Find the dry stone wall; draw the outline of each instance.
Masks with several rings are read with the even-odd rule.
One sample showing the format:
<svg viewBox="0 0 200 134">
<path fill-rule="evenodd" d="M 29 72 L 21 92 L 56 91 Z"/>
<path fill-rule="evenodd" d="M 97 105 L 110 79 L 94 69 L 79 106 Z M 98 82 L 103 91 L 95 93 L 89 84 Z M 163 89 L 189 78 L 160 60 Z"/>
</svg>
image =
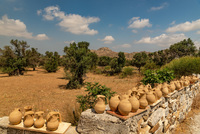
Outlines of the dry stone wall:
<svg viewBox="0 0 200 134">
<path fill-rule="evenodd" d="M 77 128 L 78 133 L 101 134 L 155 134 L 159 134 L 166 133 L 170 134 L 176 126 L 178 124 L 184 120 L 187 114 L 191 109 L 194 97 L 198 94 L 200 89 L 199 86 L 200 82 L 197 82 L 192 85 L 185 87 L 182 89 L 178 91 L 176 90 L 167 97 L 162 97 L 160 101 L 156 104 L 152 106 L 150 106 L 147 110 L 140 113 L 126 120 L 123 120 L 115 116 L 106 113 L 106 111 L 102 114 L 99 114 L 95 113 L 94 109 L 89 109 L 83 112 L 82 112 Z M 106 110 L 110 110 L 109 109 L 109 107 L 107 106 Z"/>
</svg>

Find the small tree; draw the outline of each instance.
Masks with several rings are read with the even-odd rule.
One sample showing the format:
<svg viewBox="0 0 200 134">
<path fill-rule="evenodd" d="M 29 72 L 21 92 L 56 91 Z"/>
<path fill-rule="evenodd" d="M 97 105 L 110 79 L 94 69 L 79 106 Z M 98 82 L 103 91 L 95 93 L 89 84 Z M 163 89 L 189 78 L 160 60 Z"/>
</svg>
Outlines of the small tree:
<svg viewBox="0 0 200 134">
<path fill-rule="evenodd" d="M 134 55 L 132 61 L 134 62 L 132 62 L 134 66 L 135 66 L 139 69 L 139 73 L 141 68 L 141 67 L 145 65 L 147 63 L 148 59 L 147 54 L 144 52 L 140 52 L 142 53 L 137 53 Z"/>
<path fill-rule="evenodd" d="M 118 64 L 121 69 L 125 66 L 126 59 L 124 53 L 125 52 L 119 52 L 118 55 Z M 120 71 L 121 71 L 121 70 L 120 69 Z"/>
<path fill-rule="evenodd" d="M 107 56 L 102 56 L 100 57 L 99 57 L 98 61 L 98 65 L 101 66 L 108 66 L 109 65 L 111 60 L 113 59 Z"/>
<path fill-rule="evenodd" d="M 35 71 L 35 68 L 39 65 L 40 59 L 40 54 L 41 53 L 37 52 L 37 48 L 32 48 L 28 50 L 26 50 L 26 53 L 27 65 L 33 68 L 33 71 Z"/>
<path fill-rule="evenodd" d="M 51 72 L 56 72 L 58 69 L 58 65 L 59 57 L 60 57 L 57 52 L 53 52 L 55 53 L 47 51 L 45 54 L 46 54 L 45 59 L 46 57 L 44 67 L 46 71 Z"/>
<path fill-rule="evenodd" d="M 65 67 L 67 70 L 68 68 L 71 74 L 71 77 L 69 82 L 66 87 L 70 89 L 73 89 L 78 88 L 84 84 L 84 81 L 83 76 L 88 68 L 91 68 L 91 63 L 93 59 L 91 57 L 91 53 L 89 49 L 88 50 L 89 44 L 88 42 L 78 42 L 78 44 L 74 43 L 70 44 L 69 48 L 67 45 L 64 49 L 65 54 L 66 52 L 65 58 L 66 62 Z"/>
</svg>

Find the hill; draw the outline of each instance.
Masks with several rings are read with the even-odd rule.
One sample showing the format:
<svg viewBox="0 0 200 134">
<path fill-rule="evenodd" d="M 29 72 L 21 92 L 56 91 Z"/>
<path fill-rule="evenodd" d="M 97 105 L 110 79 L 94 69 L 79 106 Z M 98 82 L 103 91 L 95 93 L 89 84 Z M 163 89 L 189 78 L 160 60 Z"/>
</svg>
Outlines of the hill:
<svg viewBox="0 0 200 134">
<path fill-rule="evenodd" d="M 115 52 L 110 49 L 107 47 L 102 47 L 96 50 L 92 50 L 90 51 L 94 52 L 99 56 L 103 56 L 114 57 L 118 57 L 118 52 Z M 134 55 L 139 52 L 135 52 L 129 53 L 124 52 L 126 58 L 128 59 L 132 59 L 133 55 Z M 148 53 L 147 51 L 146 53 Z"/>
</svg>

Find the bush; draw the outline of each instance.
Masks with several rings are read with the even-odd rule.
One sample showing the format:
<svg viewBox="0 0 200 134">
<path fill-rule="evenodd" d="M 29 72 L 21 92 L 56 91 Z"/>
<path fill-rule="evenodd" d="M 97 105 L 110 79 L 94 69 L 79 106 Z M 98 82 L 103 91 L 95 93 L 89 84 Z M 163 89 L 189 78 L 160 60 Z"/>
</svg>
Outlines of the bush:
<svg viewBox="0 0 200 134">
<path fill-rule="evenodd" d="M 84 91 L 88 92 L 84 97 L 83 95 L 77 96 L 77 102 L 80 103 L 80 109 L 83 111 L 89 108 L 95 107 L 94 106 L 94 104 L 96 100 L 96 96 L 99 95 L 104 95 L 106 99 L 105 98 L 106 102 L 106 105 L 108 101 L 107 100 L 108 98 L 109 100 L 114 93 L 115 95 L 115 92 L 111 91 L 111 89 L 106 87 L 104 84 L 103 86 L 98 83 L 90 84 L 92 83 L 86 83 L 86 90 Z"/>
<path fill-rule="evenodd" d="M 45 63 L 44 67 L 46 71 L 51 72 L 56 72 L 58 69 L 58 63 L 57 59 L 53 56 L 53 57 L 47 59 L 47 61 Z"/>
<path fill-rule="evenodd" d="M 133 72 L 134 68 L 130 67 L 124 67 L 122 70 L 122 72 L 120 77 L 124 78 L 133 74 Z"/>
<path fill-rule="evenodd" d="M 160 67 L 153 62 L 148 62 L 150 63 L 146 63 L 141 69 L 142 74 L 143 73 L 147 70 L 154 70 L 159 68 Z"/>
<path fill-rule="evenodd" d="M 199 74 L 200 72 L 200 57 L 195 57 L 185 56 L 187 57 L 178 58 L 180 59 L 175 59 L 169 63 L 162 67 L 163 68 L 167 68 L 174 71 L 175 75 L 178 77 L 180 77 L 184 75 L 184 76 L 188 75 L 192 75 L 194 73 Z"/>
<path fill-rule="evenodd" d="M 168 83 L 175 78 L 175 76 L 173 72 L 173 71 L 166 69 L 162 69 L 164 70 L 147 70 L 144 74 L 145 77 L 144 77 L 142 81 L 145 85 L 150 84 L 153 88 L 154 84 L 155 83 L 161 83 L 168 82 Z"/>
</svg>

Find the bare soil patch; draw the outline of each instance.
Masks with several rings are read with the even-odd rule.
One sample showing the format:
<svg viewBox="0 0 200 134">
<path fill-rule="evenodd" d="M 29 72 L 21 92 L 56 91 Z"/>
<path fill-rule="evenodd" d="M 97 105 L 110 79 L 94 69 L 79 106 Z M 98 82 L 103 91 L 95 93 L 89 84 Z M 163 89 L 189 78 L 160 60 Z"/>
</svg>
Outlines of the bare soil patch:
<svg viewBox="0 0 200 134">
<path fill-rule="evenodd" d="M 46 71 L 40 68 L 37 68 L 36 71 L 28 71 L 22 76 L 14 76 L 10 77 L 6 74 L 0 74 L 0 117 L 4 116 L 8 116 L 11 111 L 15 108 L 19 108 L 23 109 L 23 107 L 27 105 L 31 105 L 34 107 L 34 111 L 42 110 L 46 113 L 53 110 L 58 110 L 63 117 L 63 121 L 71 122 L 73 120 L 73 116 L 72 112 L 77 106 L 76 100 L 76 96 L 79 95 L 85 94 L 84 88 L 71 90 L 63 89 L 63 88 L 68 82 L 68 80 L 64 79 L 63 80 L 64 74 L 63 68 L 61 68 L 55 73 L 46 73 Z M 108 76 L 99 75 L 88 73 L 85 78 L 85 82 L 98 82 L 103 85 L 105 85 L 115 91 L 120 94 L 123 93 L 132 88 L 141 80 L 141 75 L 136 74 L 128 78 L 121 79 L 117 76 L 112 76 L 106 77 Z"/>
</svg>

